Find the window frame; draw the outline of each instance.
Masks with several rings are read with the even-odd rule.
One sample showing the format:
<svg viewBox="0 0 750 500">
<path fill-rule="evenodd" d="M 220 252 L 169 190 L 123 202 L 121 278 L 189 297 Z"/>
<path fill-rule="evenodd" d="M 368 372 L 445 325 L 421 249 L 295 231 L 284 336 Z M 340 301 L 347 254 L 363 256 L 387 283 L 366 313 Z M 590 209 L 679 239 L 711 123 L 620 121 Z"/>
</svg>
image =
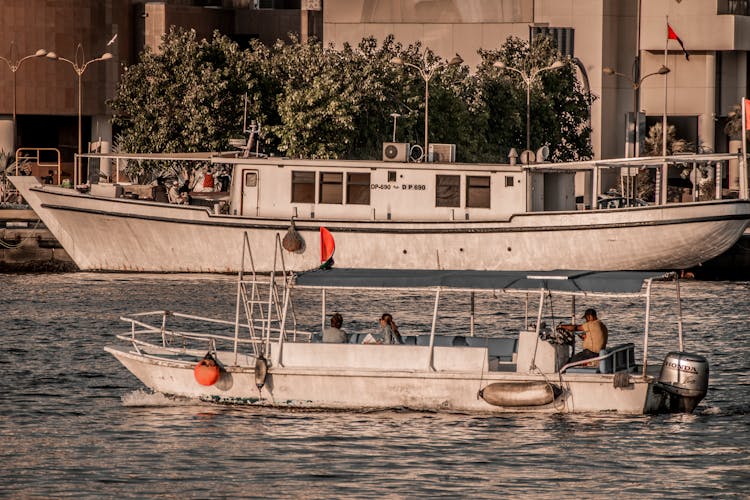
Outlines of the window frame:
<svg viewBox="0 0 750 500">
<path fill-rule="evenodd" d="M 461 176 L 452 174 L 436 174 L 435 179 L 435 208 L 461 208 Z M 453 179 L 457 180 L 457 184 L 442 184 L 443 187 L 451 188 L 456 187 L 456 200 L 455 204 L 442 204 L 438 202 L 443 198 L 439 197 L 441 184 L 440 183 L 440 178 L 447 179 Z M 451 199 L 453 198 L 453 194 L 451 191 Z"/>
<path fill-rule="evenodd" d="M 297 171 L 293 170 L 291 173 L 291 193 L 290 195 L 291 203 L 315 203 L 316 192 L 316 172 L 303 170 L 301 171 Z M 295 188 L 301 185 L 311 185 L 312 189 L 311 198 L 302 200 L 295 199 L 295 195 L 297 192 Z M 298 176 L 312 176 L 312 182 L 301 182 L 295 179 Z"/>
<path fill-rule="evenodd" d="M 465 203 L 466 208 L 491 209 L 491 176 L 467 175 L 465 180 L 466 184 L 465 191 L 466 198 Z M 482 196 L 482 200 L 486 198 L 486 206 L 484 205 L 474 204 L 472 200 L 476 198 L 477 192 L 482 193 L 486 192 L 486 196 Z M 471 183 L 481 179 L 483 182 L 486 181 L 486 185 L 477 185 Z"/>
</svg>

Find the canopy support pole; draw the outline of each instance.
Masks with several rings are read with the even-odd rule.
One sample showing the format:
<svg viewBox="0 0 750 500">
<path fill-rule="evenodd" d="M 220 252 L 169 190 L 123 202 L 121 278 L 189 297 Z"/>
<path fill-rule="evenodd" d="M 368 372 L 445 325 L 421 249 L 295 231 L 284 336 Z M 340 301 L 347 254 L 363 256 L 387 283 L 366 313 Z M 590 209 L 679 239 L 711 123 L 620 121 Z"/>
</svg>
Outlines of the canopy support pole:
<svg viewBox="0 0 750 500">
<path fill-rule="evenodd" d="M 321 336 L 324 331 L 326 326 L 325 324 L 326 314 L 326 288 L 322 289 L 321 306 L 322 310 L 321 311 Z"/>
<path fill-rule="evenodd" d="M 470 336 L 474 337 L 475 315 L 475 292 L 471 292 L 470 297 Z"/>
<path fill-rule="evenodd" d="M 651 298 L 651 290 L 652 280 L 650 277 L 647 281 L 646 294 L 646 301 L 645 324 L 644 331 L 643 364 L 643 377 L 645 378 L 647 373 L 648 343 L 649 328 L 650 320 Z"/>
<path fill-rule="evenodd" d="M 532 370 L 536 369 L 535 360 L 537 348 L 536 347 L 539 341 L 539 336 L 541 328 L 541 320 L 543 312 L 544 301 L 545 295 L 545 288 L 540 288 L 540 296 L 539 305 L 536 324 L 536 331 L 535 329 L 536 336 L 536 340 L 534 353 L 531 364 L 530 369 Z"/>
<path fill-rule="evenodd" d="M 436 324 L 438 308 L 439 301 L 440 295 L 440 289 L 438 288 L 436 292 L 431 330 L 429 342 L 429 352 L 427 368 L 428 371 L 435 371 L 433 362 L 434 356 L 434 341 L 436 329 Z"/>
<path fill-rule="evenodd" d="M 684 351 L 683 335 L 683 330 L 682 309 L 681 305 L 680 282 L 679 277 L 676 277 L 675 280 L 676 285 L 677 301 L 678 323 L 678 331 L 679 351 L 682 352 Z"/>
</svg>

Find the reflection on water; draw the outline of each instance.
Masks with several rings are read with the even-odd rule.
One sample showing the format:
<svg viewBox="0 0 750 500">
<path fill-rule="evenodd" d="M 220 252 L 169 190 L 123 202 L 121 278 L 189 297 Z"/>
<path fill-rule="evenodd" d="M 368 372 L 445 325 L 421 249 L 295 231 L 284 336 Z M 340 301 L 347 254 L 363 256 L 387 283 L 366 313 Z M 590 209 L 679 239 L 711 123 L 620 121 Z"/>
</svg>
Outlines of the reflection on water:
<svg viewBox="0 0 750 500">
<path fill-rule="evenodd" d="M 121 314 L 163 308 L 225 318 L 233 318 L 235 281 L 233 277 L 199 276 L 151 276 L 81 273 L 60 275 L 0 275 L 0 314 L 2 318 L 3 414 L 0 424 L 4 461 L 0 497 L 166 497 L 170 498 L 247 497 L 313 498 L 430 497 L 650 497 L 691 498 L 744 496 L 750 480 L 750 365 L 748 283 L 683 283 L 686 347 L 708 356 L 712 368 L 709 394 L 694 415 L 622 416 L 612 414 L 479 416 L 443 413 L 282 411 L 272 409 L 223 406 L 169 398 L 150 393 L 103 349 L 124 326 L 118 319 Z M 329 311 L 338 310 L 345 316 L 345 328 L 367 331 L 383 311 L 392 311 L 404 333 L 430 327 L 431 298 L 361 294 L 344 296 L 328 293 Z M 524 303 L 504 297 L 477 297 L 477 334 L 510 335 L 524 322 Z M 596 307 L 618 340 L 639 342 L 642 333 L 632 299 L 579 303 L 576 308 Z M 666 291 L 656 291 L 653 331 L 671 335 L 652 339 L 652 363 L 674 348 L 676 310 L 659 301 Z M 444 331 L 468 325 L 468 299 L 445 297 Z M 319 329 L 320 297 L 308 293 L 297 310 L 299 323 L 310 329 Z M 569 317 L 570 305 L 560 302 L 547 322 Z"/>
</svg>

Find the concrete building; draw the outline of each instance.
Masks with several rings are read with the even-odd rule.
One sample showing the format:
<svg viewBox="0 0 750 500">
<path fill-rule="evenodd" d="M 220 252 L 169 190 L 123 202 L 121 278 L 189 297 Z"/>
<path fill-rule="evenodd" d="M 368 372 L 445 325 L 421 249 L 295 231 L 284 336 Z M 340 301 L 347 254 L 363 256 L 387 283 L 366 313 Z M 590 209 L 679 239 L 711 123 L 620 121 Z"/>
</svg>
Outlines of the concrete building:
<svg viewBox="0 0 750 500">
<path fill-rule="evenodd" d="M 493 2 L 477 0 L 326 0 L 324 12 L 324 41 L 339 45 L 371 35 L 379 39 L 389 34 L 407 44 L 418 40 L 446 59 L 458 52 L 471 67 L 480 61 L 477 50 L 498 48 L 509 35 L 527 39 L 541 33 L 553 36 L 564 54 L 578 59 L 587 73 L 591 91 L 597 98 L 592 107 L 593 146 L 596 156 L 604 158 L 623 156 L 626 152 L 626 114 L 633 111 L 633 65 L 640 44 L 641 76 L 657 71 L 664 62 L 664 50 L 667 37 L 666 16 L 692 55 L 688 62 L 676 41 L 670 42 L 666 64 L 671 71 L 666 78 L 659 74 L 642 81 L 640 111 L 645 112 L 647 126 L 660 120 L 664 109 L 665 81 L 667 85 L 667 112 L 670 124 L 675 124 L 683 138 L 725 152 L 729 142 L 722 129 L 726 114 L 748 91 L 747 52 L 750 48 L 750 2 L 742 0 L 500 0 Z M 603 74 L 603 68 L 611 68 L 631 79 Z M 641 12 L 640 41 L 638 35 L 639 7 Z"/>
<path fill-rule="evenodd" d="M 86 151 L 90 142 L 102 142 L 105 149 L 112 144 L 111 112 L 105 102 L 113 97 L 122 67 L 137 60 L 137 54 L 146 46 L 156 51 L 163 34 L 173 26 L 192 28 L 207 38 L 217 29 L 242 44 L 255 37 L 268 44 L 295 32 L 304 40 L 311 36 L 322 38 L 322 17 L 319 0 L 179 0 L 154 1 L 134 0 L 3 0 L 0 4 L 0 57 L 5 59 L 0 61 L 0 150 L 8 153 L 14 150 L 13 115 L 17 123 L 17 146 L 32 148 L 58 148 L 68 169 L 78 148 L 78 68 L 108 52 L 113 57 L 87 65 L 81 76 L 81 106 L 82 150 Z M 32 56 L 40 49 L 45 53 L 54 52 L 59 60 Z"/>
</svg>

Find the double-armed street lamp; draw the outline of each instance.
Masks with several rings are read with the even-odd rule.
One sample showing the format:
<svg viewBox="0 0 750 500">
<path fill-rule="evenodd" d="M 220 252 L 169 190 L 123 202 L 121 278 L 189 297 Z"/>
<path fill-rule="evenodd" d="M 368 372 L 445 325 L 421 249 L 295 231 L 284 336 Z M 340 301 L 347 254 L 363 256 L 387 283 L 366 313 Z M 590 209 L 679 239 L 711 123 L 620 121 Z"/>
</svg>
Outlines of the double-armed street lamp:
<svg viewBox="0 0 750 500">
<path fill-rule="evenodd" d="M 652 76 L 657 75 L 665 75 L 669 73 L 670 69 L 663 65 L 657 71 L 648 74 L 638 79 L 635 73 L 636 69 L 634 65 L 634 75 L 632 78 L 622 73 L 616 71 L 612 68 L 608 67 L 603 68 L 603 73 L 623 78 L 631 84 L 633 91 L 633 108 L 634 130 L 634 138 L 633 157 L 638 157 L 639 155 L 638 115 L 639 101 L 639 91 L 643 81 Z"/>
<path fill-rule="evenodd" d="M 18 50 L 14 41 L 11 41 L 9 57 L 7 58 L 0 56 L 0 60 L 4 61 L 12 73 L 13 82 L 12 87 L 12 115 L 13 137 L 13 150 L 15 151 L 17 139 L 17 111 L 16 88 L 16 73 L 25 60 L 37 57 L 44 57 L 48 52 L 44 49 L 38 49 L 35 53 L 19 58 Z"/>
<path fill-rule="evenodd" d="M 54 52 L 47 53 L 46 57 L 55 60 L 63 61 L 69 63 L 73 68 L 78 77 L 78 155 L 82 155 L 82 77 L 89 65 L 95 62 L 108 60 L 113 57 L 111 53 L 107 52 L 96 58 L 86 61 L 83 46 L 79 43 L 76 49 L 74 60 L 67 59 L 59 56 Z M 78 169 L 75 170 L 74 177 L 74 183 L 77 183 L 77 179 Z"/>
<path fill-rule="evenodd" d="M 389 61 L 393 64 L 401 66 L 407 66 L 417 70 L 419 74 L 423 79 L 425 83 L 425 108 L 424 131 L 424 147 L 423 156 L 426 161 L 428 153 L 428 131 L 429 109 L 429 82 L 438 69 L 450 66 L 457 66 L 463 64 L 463 60 L 458 54 L 449 61 L 443 61 L 430 65 L 426 62 L 426 57 L 423 58 L 423 63 L 421 67 L 405 61 L 399 56 L 394 57 Z"/>
<path fill-rule="evenodd" d="M 526 150 L 530 150 L 530 97 L 532 84 L 539 74 L 545 71 L 557 69 L 563 67 L 564 63 L 558 60 L 554 62 L 549 66 L 540 68 L 533 68 L 529 71 L 524 70 L 520 70 L 514 67 L 508 66 L 503 62 L 498 60 L 492 65 L 496 68 L 503 70 L 507 69 L 515 72 L 519 74 L 526 86 Z"/>
</svg>

